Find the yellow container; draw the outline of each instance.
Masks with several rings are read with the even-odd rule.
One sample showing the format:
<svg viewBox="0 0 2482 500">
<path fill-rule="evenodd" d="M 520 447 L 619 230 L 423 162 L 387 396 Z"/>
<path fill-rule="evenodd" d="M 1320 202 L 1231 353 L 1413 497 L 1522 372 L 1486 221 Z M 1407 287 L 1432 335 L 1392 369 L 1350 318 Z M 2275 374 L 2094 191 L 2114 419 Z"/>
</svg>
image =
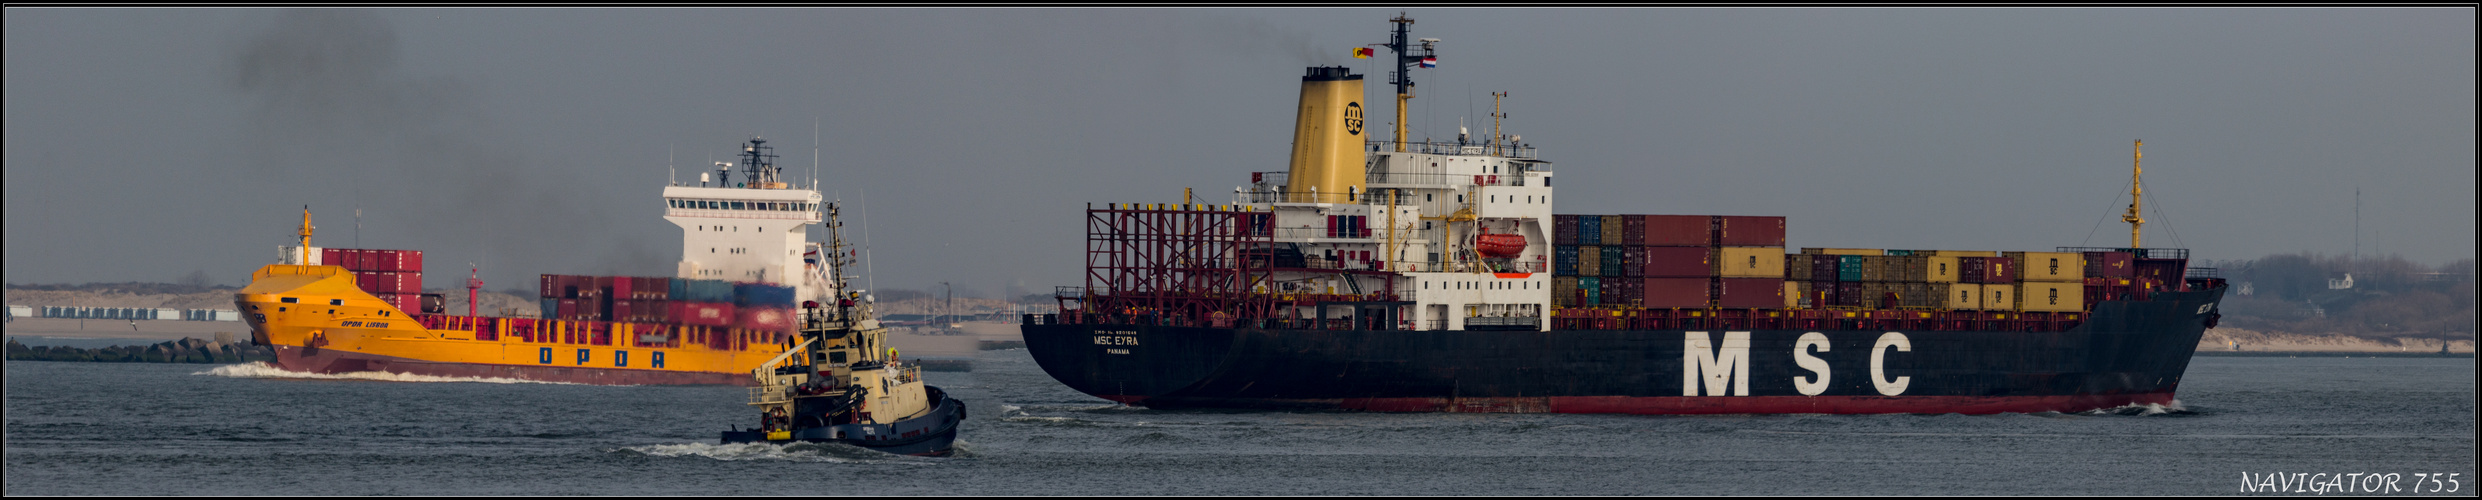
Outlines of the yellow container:
<svg viewBox="0 0 2482 500">
<path fill-rule="evenodd" d="M 1841 255 L 1860 255 L 1873 256 L 1884 255 L 1884 250 L 1878 249 L 1827 248 L 1803 248 L 1801 253 L 1808 254 Z"/>
<path fill-rule="evenodd" d="M 1949 257 L 1991 257 L 2000 256 L 1998 252 L 1990 251 L 1965 251 L 1943 250 L 1932 251 L 1931 255 Z"/>
<path fill-rule="evenodd" d="M 1784 291 L 1783 295 L 1785 299 L 1784 309 L 1797 309 L 1802 308 L 1801 301 L 1806 290 L 1805 282 L 1800 281 L 1786 281 L 1784 284 Z"/>
<path fill-rule="evenodd" d="M 2013 310 L 2017 296 L 2015 285 L 2005 284 L 1981 284 L 1982 309 L 1998 311 L 2005 310 Z"/>
<path fill-rule="evenodd" d="M 1716 275 L 1722 277 L 1781 278 L 1785 276 L 1785 268 L 1783 247 L 1722 247 L 1716 249 L 1714 263 Z"/>
<path fill-rule="evenodd" d="M 1956 283 L 1960 272 L 1959 265 L 1959 258 L 1954 256 L 1932 256 L 1924 258 L 1926 263 L 1921 281 L 1935 283 Z"/>
<path fill-rule="evenodd" d="M 2005 255 L 2016 265 L 2022 281 L 2031 282 L 2082 282 L 2084 265 L 2081 254 L 2061 252 L 2006 252 Z"/>
<path fill-rule="evenodd" d="M 1931 290 L 1941 295 L 1940 302 L 1942 308 L 1953 310 L 1978 310 L 1982 309 L 1981 297 L 1982 285 L 1969 283 L 1936 283 L 1931 285 Z"/>
<path fill-rule="evenodd" d="M 2031 312 L 2070 312 L 2083 310 L 2083 284 L 2076 282 L 2026 282 L 2021 285 L 2023 290 L 2019 297 L 2019 310 Z"/>
</svg>

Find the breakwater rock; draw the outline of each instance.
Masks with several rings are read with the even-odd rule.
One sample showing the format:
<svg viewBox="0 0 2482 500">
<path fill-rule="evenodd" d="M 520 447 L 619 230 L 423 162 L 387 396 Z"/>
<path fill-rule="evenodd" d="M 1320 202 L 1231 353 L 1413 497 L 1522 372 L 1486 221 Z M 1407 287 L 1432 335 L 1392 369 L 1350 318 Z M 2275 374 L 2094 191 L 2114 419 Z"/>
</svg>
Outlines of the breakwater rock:
<svg viewBox="0 0 2482 500">
<path fill-rule="evenodd" d="M 6 360 L 176 363 L 236 363 L 252 361 L 274 361 L 275 357 L 273 350 L 265 346 L 223 343 L 195 338 L 186 338 L 180 340 L 142 346 L 117 346 L 89 349 L 60 346 L 30 347 L 10 338 L 5 345 Z"/>
</svg>

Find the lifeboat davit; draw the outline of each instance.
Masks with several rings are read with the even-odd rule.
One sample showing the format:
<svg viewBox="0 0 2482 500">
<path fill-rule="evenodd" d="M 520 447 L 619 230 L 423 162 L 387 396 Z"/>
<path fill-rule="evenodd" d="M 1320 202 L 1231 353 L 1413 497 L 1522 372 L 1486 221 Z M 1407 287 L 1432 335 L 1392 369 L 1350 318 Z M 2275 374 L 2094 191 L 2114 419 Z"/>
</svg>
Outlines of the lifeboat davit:
<svg viewBox="0 0 2482 500">
<path fill-rule="evenodd" d="M 1476 250 L 1485 257 L 1492 258 L 1514 258 L 1521 254 L 1527 246 L 1526 240 L 1522 235 L 1514 234 L 1493 234 L 1485 232 L 1477 237 Z"/>
</svg>

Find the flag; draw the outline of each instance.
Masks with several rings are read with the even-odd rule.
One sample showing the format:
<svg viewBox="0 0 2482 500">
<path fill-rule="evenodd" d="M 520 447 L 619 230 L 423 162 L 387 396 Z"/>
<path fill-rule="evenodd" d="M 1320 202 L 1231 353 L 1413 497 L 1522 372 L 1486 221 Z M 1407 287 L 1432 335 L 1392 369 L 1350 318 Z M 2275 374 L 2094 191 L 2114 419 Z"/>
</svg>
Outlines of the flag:
<svg viewBox="0 0 2482 500">
<path fill-rule="evenodd" d="M 1436 57 L 1425 56 L 1427 57 L 1422 58 L 1420 62 L 1420 67 L 1425 68 L 1435 68 L 1437 65 L 1437 61 Z"/>
<path fill-rule="evenodd" d="M 1366 47 L 1353 48 L 1353 57 L 1358 58 L 1370 58 L 1375 53 L 1374 49 Z"/>
</svg>

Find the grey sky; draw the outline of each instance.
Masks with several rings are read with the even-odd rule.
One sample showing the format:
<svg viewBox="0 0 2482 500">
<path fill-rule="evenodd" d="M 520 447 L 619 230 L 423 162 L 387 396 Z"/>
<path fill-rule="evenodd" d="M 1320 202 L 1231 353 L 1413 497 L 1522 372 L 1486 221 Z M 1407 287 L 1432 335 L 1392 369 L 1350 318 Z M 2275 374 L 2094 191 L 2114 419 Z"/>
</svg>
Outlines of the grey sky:
<svg viewBox="0 0 2482 500">
<path fill-rule="evenodd" d="M 1371 77 L 1372 117 L 1389 116 L 1382 66 L 1348 57 L 1350 47 L 1385 41 L 1390 9 L 359 9 L 6 9 L 5 280 L 10 283 L 173 280 L 196 269 L 235 285 L 288 241 L 302 204 L 315 209 L 321 246 L 354 246 L 353 208 L 363 208 L 360 247 L 428 250 L 428 287 L 456 286 L 465 262 L 481 263 L 492 289 L 531 287 L 535 273 L 672 274 L 680 230 L 659 218 L 668 149 L 687 178 L 755 133 L 766 135 L 798 178 L 809 175 L 812 119 L 821 123 L 821 174 L 831 195 L 866 204 L 847 216 L 858 234 L 866 211 L 879 288 L 923 288 L 947 280 L 983 294 L 1041 291 L 1080 280 L 1081 212 L 1086 203 L 1176 201 L 1185 186 L 1218 203 L 1252 171 L 1285 169 L 1298 76 L 1307 64 L 1348 64 Z M 1560 166 L 1560 213 L 1775 214 L 1790 217 L 1790 246 L 2042 250 L 2060 245 L 2124 245 L 2128 231 L 2111 216 L 2124 206 L 2131 139 L 2146 139 L 2151 246 L 2184 245 L 2213 260 L 2297 251 L 2351 252 L 2354 188 L 2363 192 L 2363 247 L 2435 264 L 2475 255 L 2475 18 L 2473 9 L 1829 9 L 1421 9 L 1414 36 L 1443 39 L 1438 70 L 1416 70 L 1415 137 L 1453 138 L 1458 116 L 1488 119 L 1490 91 L 1510 92 L 1508 127 Z"/>
</svg>

